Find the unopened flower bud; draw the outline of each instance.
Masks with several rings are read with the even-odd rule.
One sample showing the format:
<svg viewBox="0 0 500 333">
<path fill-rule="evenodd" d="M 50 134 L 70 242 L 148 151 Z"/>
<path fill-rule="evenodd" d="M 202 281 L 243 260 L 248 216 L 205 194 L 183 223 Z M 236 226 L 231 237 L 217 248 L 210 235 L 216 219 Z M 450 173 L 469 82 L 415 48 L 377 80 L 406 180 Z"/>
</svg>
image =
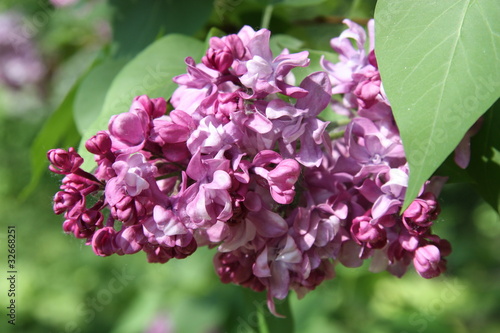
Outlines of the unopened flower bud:
<svg viewBox="0 0 500 333">
<path fill-rule="evenodd" d="M 114 241 L 116 235 L 116 231 L 111 227 L 105 227 L 96 231 L 92 238 L 92 248 L 96 255 L 101 256 L 108 256 L 116 252 L 116 247 Z"/>
<path fill-rule="evenodd" d="M 100 155 L 104 155 L 110 151 L 111 149 L 112 144 L 111 140 L 109 136 L 106 132 L 102 131 L 101 131 L 86 141 L 85 146 L 88 151 L 93 154 Z"/>
<path fill-rule="evenodd" d="M 48 151 L 47 156 L 51 164 L 49 168 L 52 172 L 60 174 L 69 174 L 74 172 L 79 169 L 84 160 L 75 150 L 72 146 L 67 151 L 63 149 L 52 149 Z"/>
</svg>

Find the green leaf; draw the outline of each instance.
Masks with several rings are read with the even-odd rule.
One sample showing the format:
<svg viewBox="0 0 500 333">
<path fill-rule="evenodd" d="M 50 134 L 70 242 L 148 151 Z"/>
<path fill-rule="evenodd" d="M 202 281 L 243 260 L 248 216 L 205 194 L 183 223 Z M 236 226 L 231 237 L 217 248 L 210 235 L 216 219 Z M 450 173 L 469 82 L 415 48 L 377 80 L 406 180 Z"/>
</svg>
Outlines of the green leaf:
<svg viewBox="0 0 500 333">
<path fill-rule="evenodd" d="M 210 48 L 210 39 L 213 37 L 223 37 L 227 35 L 228 34 L 216 27 L 212 27 L 209 31 L 205 39 L 205 41 L 204 46 L 206 50 L 209 48 Z"/>
<path fill-rule="evenodd" d="M 208 48 L 210 40 L 213 37 L 223 37 L 227 35 L 227 33 L 216 27 L 211 27 L 205 39 L 206 47 Z"/>
<path fill-rule="evenodd" d="M 369 18 L 373 17 L 374 9 L 375 9 L 376 1 L 370 0 L 354 0 L 351 7 L 349 11 L 349 17 L 356 18 L 363 18 L 361 17 Z"/>
<path fill-rule="evenodd" d="M 376 31 L 376 53 L 383 83 L 400 131 L 410 168 L 410 177 L 404 208 L 414 199 L 422 185 L 453 150 L 473 123 L 483 114 L 500 95 L 500 26 L 498 0 L 455 0 L 425 1 L 403 0 L 397 1 L 379 0 L 375 11 Z"/>
<path fill-rule="evenodd" d="M 471 142 L 471 160 L 467 170 L 471 178 L 475 180 L 475 185 L 480 195 L 498 212 L 500 212 L 500 176 L 500 130 L 500 100 L 498 100 L 486 114 L 485 114 L 482 127 L 478 134 L 472 137 Z"/>
<path fill-rule="evenodd" d="M 74 119 L 78 130 L 80 134 L 83 134 L 86 130 L 94 121 L 100 113 L 103 105 L 106 94 L 113 79 L 125 64 L 125 60 L 109 60 L 93 68 L 83 80 L 76 94 L 73 107 Z"/>
<path fill-rule="evenodd" d="M 307 76 L 314 72 L 320 71 L 324 71 L 320 63 L 321 58 L 323 57 L 327 60 L 333 62 L 338 62 L 338 54 L 331 52 L 322 51 L 314 50 L 308 50 L 309 54 L 310 63 L 308 67 L 302 68 L 304 67 L 295 67 L 292 71 L 295 76 L 296 80 L 296 84 L 299 85 L 302 80 Z M 294 50 L 290 52 L 299 52 Z"/>
<path fill-rule="evenodd" d="M 47 169 L 49 163 L 46 156 L 48 150 L 53 148 L 73 146 L 77 144 L 80 137 L 77 130 L 74 122 L 72 109 L 75 96 L 79 85 L 79 81 L 73 85 L 73 86 L 58 108 L 54 112 L 46 121 L 43 127 L 35 139 L 30 149 L 31 161 L 31 167 L 32 173 L 30 182 L 23 190 L 20 195 L 20 200 L 25 200 L 36 188 L 42 176 Z"/>
<path fill-rule="evenodd" d="M 296 50 L 302 47 L 304 43 L 300 40 L 294 37 L 288 35 L 280 34 L 272 35 L 270 39 L 270 47 L 275 57 L 279 55 L 283 50 L 285 48 L 292 50 Z"/>
<path fill-rule="evenodd" d="M 461 183 L 473 183 L 474 181 L 467 171 L 459 167 L 456 163 L 454 159 L 454 153 L 452 153 L 439 167 L 436 171 L 434 175 L 448 177 L 446 184 Z"/>
<path fill-rule="evenodd" d="M 312 6 L 320 4 L 326 1 L 324 0 L 284 0 L 279 2 L 279 5 L 292 6 L 297 7 Z"/>
<path fill-rule="evenodd" d="M 162 36 L 166 34 L 176 33 L 188 35 L 192 35 L 202 28 L 209 18 L 212 11 L 212 7 L 213 1 L 201 0 L 188 0 L 178 1 L 168 0 L 146 0 L 142 1 L 132 0 L 111 0 L 111 5 L 114 6 L 115 11 L 112 22 L 113 30 L 114 34 L 113 38 L 118 48 L 117 53 L 117 57 L 128 57 L 136 55 L 155 40 L 158 36 Z"/>
<path fill-rule="evenodd" d="M 124 309 L 123 314 L 119 317 L 115 319 L 115 325 L 111 333 L 120 333 L 134 331 L 138 332 L 145 328 L 150 326 L 152 322 L 156 319 L 157 314 L 157 310 L 161 305 L 161 294 L 154 290 L 141 290 L 135 299 L 129 303 L 128 307 Z M 151 322 L 145 323 L 146 317 Z"/>
<path fill-rule="evenodd" d="M 259 333 L 266 333 L 281 332 L 294 333 L 294 319 L 291 310 L 288 298 L 290 295 L 283 300 L 275 299 L 276 312 L 285 317 L 275 317 L 269 310 L 267 306 L 267 297 L 266 292 L 256 292 L 250 289 L 243 288 L 243 292 L 246 302 L 246 311 L 248 314 L 247 318 L 257 318 L 257 322 L 248 320 L 240 323 L 247 331 L 255 330 Z"/>
<path fill-rule="evenodd" d="M 327 0 L 254 0 L 254 1 L 264 6 L 268 5 L 284 7 L 304 7 L 318 5 L 326 1 Z"/>
<path fill-rule="evenodd" d="M 122 69 L 114 79 L 106 95 L 101 113 L 84 134 L 79 148 L 79 152 L 85 161 L 82 166 L 83 170 L 91 171 L 95 166 L 92 154 L 88 153 L 84 147 L 85 141 L 101 130 L 107 129 L 108 121 L 112 115 L 127 112 L 134 97 L 145 94 L 152 98 L 162 97 L 169 98 L 178 85 L 171 81 L 173 77 L 186 72 L 185 58 L 191 56 L 196 60 L 200 60 L 205 48 L 203 42 L 186 36 L 171 34 L 156 41 L 139 54 Z"/>
<path fill-rule="evenodd" d="M 106 56 L 107 51 L 104 49 L 96 51 L 83 52 L 75 56 L 67 63 L 62 65 L 69 68 L 64 70 L 62 76 L 66 82 L 69 90 L 63 86 L 64 94 L 61 102 L 55 111 L 48 118 L 34 140 L 30 149 L 31 177 L 30 182 L 22 191 L 19 198 L 22 200 L 26 199 L 36 188 L 42 176 L 47 169 L 48 165 L 46 154 L 49 149 L 60 147 L 66 148 L 77 145 L 80 135 L 77 129 L 73 115 L 73 106 L 75 97 L 82 81 L 93 67 L 101 62 Z"/>
</svg>

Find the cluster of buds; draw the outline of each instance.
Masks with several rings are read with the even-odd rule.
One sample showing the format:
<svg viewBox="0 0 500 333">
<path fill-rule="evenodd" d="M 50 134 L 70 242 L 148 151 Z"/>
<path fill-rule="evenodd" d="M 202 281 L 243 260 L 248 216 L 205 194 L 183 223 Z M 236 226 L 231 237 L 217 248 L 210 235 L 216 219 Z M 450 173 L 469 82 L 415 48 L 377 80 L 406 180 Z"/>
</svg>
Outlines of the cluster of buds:
<svg viewBox="0 0 500 333">
<path fill-rule="evenodd" d="M 54 200 L 54 212 L 65 216 L 64 231 L 86 240 L 96 254 L 102 256 L 131 254 L 144 251 L 149 262 L 164 263 L 173 258 L 186 258 L 200 246 L 215 247 L 214 267 L 222 282 L 239 284 L 257 291 L 267 290 L 269 309 L 276 315 L 274 299 L 284 299 L 293 288 L 300 297 L 333 276 L 336 262 L 351 267 L 360 266 L 365 259 L 372 258 L 372 269 L 378 271 L 385 269 L 400 277 L 412 263 L 419 274 L 426 278 L 435 277 L 445 270 L 445 257 L 451 250 L 448 242 L 431 233 L 431 227 L 439 212 L 435 194 L 423 188 L 419 197 L 401 214 L 408 177 L 408 168 L 398 130 L 382 87 L 371 41 L 370 50 L 366 55 L 364 48 L 366 34 L 363 28 L 346 19 L 348 29 L 339 37 L 331 40 L 332 48 L 340 54 L 339 63 L 321 62 L 326 71 L 311 73 L 296 87 L 292 68 L 309 66 L 308 52 L 291 53 L 286 49 L 274 58 L 269 46 L 270 30 L 255 31 L 246 25 L 236 34 L 210 40 L 210 47 L 199 64 L 193 58 L 186 58 L 187 73 L 173 79 L 179 86 L 170 100 L 174 110 L 167 112 L 167 102 L 162 98 L 136 97 L 128 112 L 112 116 L 107 131 L 101 131 L 86 142 L 86 147 L 95 157 L 97 168 L 91 173 L 81 170 L 82 159 L 75 150 L 54 149 L 48 152 L 52 172 L 66 175 Z M 328 107 L 348 118 L 348 126 L 334 127 L 317 116 Z M 343 101 L 332 99 L 332 94 L 342 94 Z"/>
</svg>

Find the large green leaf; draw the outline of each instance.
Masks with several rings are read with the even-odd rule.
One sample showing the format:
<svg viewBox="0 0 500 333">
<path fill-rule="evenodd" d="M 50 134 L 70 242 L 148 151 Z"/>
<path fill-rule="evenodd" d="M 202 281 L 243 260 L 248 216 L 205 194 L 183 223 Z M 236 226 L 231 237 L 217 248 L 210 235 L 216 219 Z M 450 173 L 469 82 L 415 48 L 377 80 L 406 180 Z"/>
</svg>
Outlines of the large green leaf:
<svg viewBox="0 0 500 333">
<path fill-rule="evenodd" d="M 329 61 L 334 63 L 338 61 L 338 54 L 332 52 L 313 50 L 308 50 L 310 62 L 308 67 L 295 67 L 292 71 L 295 76 L 296 80 L 296 85 L 299 85 L 302 80 L 307 76 L 314 72 L 321 71 L 325 71 L 321 65 L 320 61 L 322 57 Z M 290 50 L 290 52 L 299 52 L 296 50 Z"/>
<path fill-rule="evenodd" d="M 20 195 L 20 199 L 24 200 L 35 190 L 42 176 L 47 169 L 49 163 L 46 156 L 48 150 L 58 146 L 65 147 L 76 145 L 80 137 L 74 122 L 72 109 L 75 96 L 79 85 L 79 81 L 73 85 L 70 91 L 64 99 L 61 104 L 47 120 L 38 134 L 33 143 L 30 150 L 31 160 L 31 167 L 32 173 L 30 182 L 23 190 Z"/>
<path fill-rule="evenodd" d="M 113 30 L 113 39 L 118 48 L 117 53 L 117 57 L 130 56 L 134 56 L 154 41 L 157 37 L 165 34 L 176 33 L 188 35 L 192 35 L 202 28 L 209 18 L 212 11 L 212 5 L 213 1 L 203 0 L 185 0 L 181 1 L 163 0 L 145 0 L 141 1 L 133 0 L 111 0 L 110 2 L 114 9 L 114 13 L 112 22 Z"/>
<path fill-rule="evenodd" d="M 438 1 L 390 0 L 379 0 L 375 11 L 376 31 L 376 53 L 383 83 L 400 131 L 410 167 L 410 178 L 405 204 L 405 208 L 417 194 L 422 185 L 453 150 L 473 123 L 483 114 L 500 95 L 500 8 L 498 0 L 442 0 Z"/>
<path fill-rule="evenodd" d="M 256 2 L 262 5 L 273 5 L 285 7 L 304 7 L 316 5 L 323 3 L 326 0 L 253 0 Z"/>
<path fill-rule="evenodd" d="M 326 1 L 324 0 L 284 0 L 279 2 L 279 4 L 285 5 L 288 6 L 295 6 L 299 7 L 306 6 L 311 6 L 320 4 Z"/>
<path fill-rule="evenodd" d="M 84 52 L 75 56 L 62 66 L 67 68 L 62 71 L 62 77 L 66 83 L 67 87 L 62 86 L 61 89 L 64 93 L 61 103 L 59 105 L 46 121 L 34 140 L 30 150 L 31 178 L 29 183 L 23 190 L 20 195 L 20 199 L 26 199 L 36 188 L 48 165 L 46 154 L 49 149 L 60 147 L 66 148 L 71 146 L 75 146 L 80 138 L 80 134 L 76 127 L 75 120 L 73 116 L 73 107 L 76 94 L 83 80 L 93 68 L 103 60 L 106 56 L 106 50 L 98 50 L 100 51 Z"/>
<path fill-rule="evenodd" d="M 270 48 L 272 52 L 275 57 L 277 56 L 286 48 L 290 50 L 296 50 L 300 49 L 303 45 L 303 41 L 291 36 L 282 34 L 271 35 L 270 42 Z"/>
<path fill-rule="evenodd" d="M 102 108 L 107 91 L 114 78 L 124 65 L 126 60 L 109 60 L 98 65 L 89 72 L 87 76 L 83 79 L 79 88 L 76 94 L 73 109 L 75 124 L 81 134 L 85 132 L 87 128 L 91 125 L 100 113 Z"/>
<path fill-rule="evenodd" d="M 134 97 L 145 94 L 152 98 L 160 97 L 169 98 L 176 88 L 176 84 L 172 82 L 172 77 L 186 72 L 185 58 L 190 56 L 197 60 L 201 59 L 204 49 L 204 43 L 198 40 L 181 35 L 172 34 L 159 39 L 148 47 L 125 66 L 114 79 L 106 95 L 101 113 L 84 134 L 79 148 L 79 152 L 85 160 L 82 168 L 89 171 L 94 167 L 93 155 L 87 152 L 84 146 L 85 141 L 101 130 L 105 130 L 111 115 L 127 112 Z"/>
<path fill-rule="evenodd" d="M 467 170 L 470 176 L 475 182 L 475 186 L 482 197 L 498 212 L 500 212 L 500 130 L 500 99 L 493 106 L 485 115 L 483 124 L 479 133 L 471 138 L 471 160 Z"/>
<path fill-rule="evenodd" d="M 370 0 L 354 0 L 349 11 L 349 17 L 358 18 L 366 17 L 368 18 L 372 18 L 373 16 L 374 11 L 376 3 L 376 1 Z"/>
</svg>

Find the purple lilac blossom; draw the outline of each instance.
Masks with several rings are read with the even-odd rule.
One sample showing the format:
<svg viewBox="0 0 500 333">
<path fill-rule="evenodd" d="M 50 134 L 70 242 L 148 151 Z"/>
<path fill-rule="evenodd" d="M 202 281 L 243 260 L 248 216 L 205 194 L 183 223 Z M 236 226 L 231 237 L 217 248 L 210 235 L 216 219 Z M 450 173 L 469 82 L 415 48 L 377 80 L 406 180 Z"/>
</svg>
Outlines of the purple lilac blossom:
<svg viewBox="0 0 500 333">
<path fill-rule="evenodd" d="M 322 59 L 325 71 L 312 73 L 297 86 L 291 85 L 292 68 L 308 66 L 307 52 L 290 53 L 287 49 L 274 58 L 269 46 L 270 31 L 264 29 L 256 31 L 246 25 L 238 34 L 210 39 L 210 47 L 200 63 L 191 58 L 186 59 L 187 73 L 173 78 L 179 87 L 170 99 L 174 109 L 167 113 L 165 99 L 136 96 L 129 111 L 111 117 L 107 131 L 99 132 L 86 142 L 86 148 L 94 154 L 97 167 L 92 174 L 81 170 L 82 158 L 73 150 L 53 149 L 48 154 L 52 171 L 65 175 L 61 189 L 54 198 L 54 212 L 65 216 L 64 231 L 86 240 L 98 256 L 133 254 L 142 250 L 150 262 L 164 263 L 174 258 L 181 259 L 191 255 L 200 245 L 215 248 L 214 267 L 222 282 L 239 284 L 257 291 L 267 290 L 268 308 L 278 317 L 273 299 L 284 299 L 292 289 L 301 297 L 327 279 L 334 278 L 334 264 L 356 267 L 372 257 L 372 271 L 386 270 L 400 277 L 411 263 L 423 278 L 435 277 L 445 270 L 450 247 L 448 242 L 433 234 L 431 228 L 439 213 L 435 184 L 427 183 L 416 200 L 401 214 L 409 172 L 399 133 L 381 82 L 373 49 L 373 21 L 369 23 L 369 52 L 365 51 L 366 32 L 362 27 L 346 19 L 349 29 L 330 42 L 341 60 L 334 64 Z M 329 123 L 317 117 L 330 104 L 351 118 L 343 136 L 332 140 L 327 131 Z M 88 208 L 87 196 L 97 197 L 97 203 Z M 343 101 L 332 100 L 332 94 L 342 94 Z M 105 207 L 111 211 L 106 220 L 102 211 Z"/>
<path fill-rule="evenodd" d="M 31 34 L 26 32 L 22 15 L 14 11 L 10 11 L 0 14 L 0 82 L 12 89 L 19 89 L 26 85 L 40 83 L 46 73 L 46 69 L 43 63 L 40 55 L 35 45 Z"/>
<path fill-rule="evenodd" d="M 78 2 L 78 0 L 50 0 L 51 4 L 56 7 L 64 7 L 72 5 Z"/>
</svg>

